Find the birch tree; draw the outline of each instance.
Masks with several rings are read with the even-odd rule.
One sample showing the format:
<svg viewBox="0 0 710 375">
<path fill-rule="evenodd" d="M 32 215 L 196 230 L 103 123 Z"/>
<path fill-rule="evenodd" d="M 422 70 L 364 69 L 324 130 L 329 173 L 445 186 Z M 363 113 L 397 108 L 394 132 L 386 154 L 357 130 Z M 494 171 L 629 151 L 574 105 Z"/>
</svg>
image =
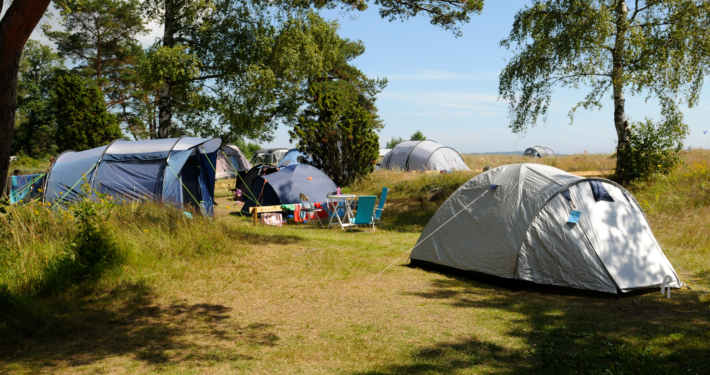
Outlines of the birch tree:
<svg viewBox="0 0 710 375">
<path fill-rule="evenodd" d="M 628 178 L 631 127 L 627 118 L 625 95 L 640 95 L 647 99 L 655 98 L 659 101 L 663 120 L 683 125 L 679 105 L 692 107 L 697 104 L 710 58 L 710 0 L 536 0 L 516 14 L 511 34 L 501 42 L 502 46 L 513 51 L 514 55 L 500 75 L 499 90 L 500 96 L 509 103 L 511 128 L 515 133 L 523 132 L 547 114 L 555 87 L 587 88 L 589 93 L 569 111 L 571 122 L 577 109 L 600 109 L 607 103 L 613 106 L 613 122 L 617 136 L 617 177 L 623 181 Z"/>
</svg>

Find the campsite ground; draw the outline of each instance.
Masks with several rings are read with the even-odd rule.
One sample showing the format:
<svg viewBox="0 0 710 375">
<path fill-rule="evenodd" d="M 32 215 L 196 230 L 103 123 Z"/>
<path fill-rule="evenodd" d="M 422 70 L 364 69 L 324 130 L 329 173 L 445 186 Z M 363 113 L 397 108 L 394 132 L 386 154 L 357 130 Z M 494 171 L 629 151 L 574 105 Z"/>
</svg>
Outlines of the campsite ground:
<svg viewBox="0 0 710 375">
<path fill-rule="evenodd" d="M 404 258 L 378 276 L 380 272 L 410 249 L 438 205 L 433 202 L 422 212 L 417 205 L 387 208 L 384 217 L 385 227 L 373 233 L 315 229 L 290 225 L 280 228 L 251 226 L 228 201 L 225 186 L 220 186 L 215 220 L 188 220 L 153 205 L 119 208 L 108 221 L 125 256 L 121 267 L 99 279 L 49 296 L 33 296 L 28 285 L 42 276 L 42 264 L 49 263 L 71 240 L 71 223 L 47 222 L 41 207 L 27 207 L 26 234 L 4 234 L 5 239 L 18 240 L 17 255 L 1 257 L 0 291 L 25 303 L 14 303 L 0 318 L 0 373 L 268 373 L 341 374 L 606 373 L 710 373 L 710 306 L 699 303 L 695 291 L 674 291 L 670 301 L 655 290 L 623 297 L 528 285 L 515 286 L 449 270 L 411 267 Z M 686 154 L 686 166 L 674 173 L 631 188 L 649 216 L 652 228 L 667 253 L 704 288 L 710 289 L 710 183 L 709 152 L 701 150 Z M 444 198 L 477 172 L 427 175 L 380 171 L 350 190 L 363 194 L 374 194 L 383 186 L 390 186 L 393 197 L 422 196 Z M 553 161 L 566 170 L 597 170 L 613 167 L 614 159 L 598 155 L 561 157 Z M 518 157 L 467 156 L 467 163 L 476 169 L 518 161 Z M 67 234 L 41 236 L 64 229 Z M 685 275 L 680 277 L 696 289 Z"/>
</svg>

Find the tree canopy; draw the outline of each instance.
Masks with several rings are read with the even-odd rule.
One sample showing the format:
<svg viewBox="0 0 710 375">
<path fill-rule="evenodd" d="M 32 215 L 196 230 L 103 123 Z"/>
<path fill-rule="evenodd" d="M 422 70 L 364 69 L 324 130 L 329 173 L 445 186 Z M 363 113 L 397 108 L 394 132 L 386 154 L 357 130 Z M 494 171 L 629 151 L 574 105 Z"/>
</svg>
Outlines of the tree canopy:
<svg viewBox="0 0 710 375">
<path fill-rule="evenodd" d="M 624 181 L 631 168 L 627 151 L 629 145 L 631 128 L 626 115 L 624 94 L 638 95 L 657 98 L 661 106 L 661 114 L 666 121 L 683 126 L 679 105 L 685 104 L 691 107 L 697 103 L 710 58 L 710 0 L 668 0 L 662 1 L 640 0 L 626 2 L 622 0 L 535 0 L 516 14 L 511 34 L 500 43 L 515 53 L 501 74 L 499 88 L 501 97 L 509 102 L 511 125 L 513 132 L 523 132 L 547 114 L 555 87 L 577 88 L 585 84 L 589 89 L 587 96 L 570 110 L 571 121 L 577 108 L 591 109 L 601 108 L 605 100 L 612 99 L 614 108 L 613 122 L 617 133 L 618 156 L 616 174 Z"/>
</svg>

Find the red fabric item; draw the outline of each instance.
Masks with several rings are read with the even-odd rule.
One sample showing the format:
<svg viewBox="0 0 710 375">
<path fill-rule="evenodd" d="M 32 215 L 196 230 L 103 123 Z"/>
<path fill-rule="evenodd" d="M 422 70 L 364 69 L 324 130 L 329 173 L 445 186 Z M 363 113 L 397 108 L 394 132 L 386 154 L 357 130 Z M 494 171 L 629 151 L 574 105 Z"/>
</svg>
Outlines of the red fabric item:
<svg viewBox="0 0 710 375">
<path fill-rule="evenodd" d="M 301 209 L 300 205 L 296 204 L 295 206 L 294 215 L 294 221 L 297 223 L 301 222 L 300 213 L 300 209 Z"/>
<path fill-rule="evenodd" d="M 314 203 L 314 206 L 317 208 L 321 209 L 321 211 L 317 211 L 316 213 L 317 217 L 322 218 L 328 218 L 328 213 L 326 209 L 324 208 L 325 204 L 319 203 Z"/>
</svg>

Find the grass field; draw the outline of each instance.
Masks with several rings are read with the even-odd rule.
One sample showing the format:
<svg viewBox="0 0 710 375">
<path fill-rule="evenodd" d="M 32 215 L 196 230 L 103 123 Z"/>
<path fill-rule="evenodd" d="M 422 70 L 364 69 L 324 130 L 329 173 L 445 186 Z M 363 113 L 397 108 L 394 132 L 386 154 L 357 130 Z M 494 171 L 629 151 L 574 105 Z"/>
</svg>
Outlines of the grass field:
<svg viewBox="0 0 710 375">
<path fill-rule="evenodd" d="M 589 374 L 710 373 L 710 305 L 699 303 L 695 291 L 674 291 L 670 301 L 655 290 L 618 299 L 614 296 L 522 284 L 512 290 L 505 284 L 450 270 L 414 268 L 406 264 L 406 257 L 380 275 L 376 275 L 412 247 L 441 200 L 478 172 L 427 175 L 380 171 L 348 190 L 364 194 L 376 193 L 386 184 L 395 197 L 430 195 L 439 200 L 422 212 L 418 207 L 388 207 L 384 215 L 385 227 L 373 233 L 315 229 L 290 225 L 279 228 L 253 226 L 236 212 L 223 183 L 217 189 L 216 219 L 188 219 L 179 213 L 154 205 L 113 207 L 106 224 L 122 256 L 120 263 L 99 277 L 68 287 L 40 288 L 47 283 L 46 269 L 75 241 L 77 230 L 69 213 L 36 205 L 13 210 L 0 221 L 0 373 L 170 373 L 387 374 L 570 373 Z M 710 290 L 710 151 L 699 150 L 686 154 L 686 165 L 670 175 L 629 187 L 643 206 L 662 247 L 695 281 Z M 572 171 L 612 168 L 615 160 L 602 156 L 569 156 L 546 161 Z M 517 157 L 474 156 L 465 160 L 474 169 L 520 161 Z M 680 278 L 696 289 L 682 273 Z"/>
</svg>

